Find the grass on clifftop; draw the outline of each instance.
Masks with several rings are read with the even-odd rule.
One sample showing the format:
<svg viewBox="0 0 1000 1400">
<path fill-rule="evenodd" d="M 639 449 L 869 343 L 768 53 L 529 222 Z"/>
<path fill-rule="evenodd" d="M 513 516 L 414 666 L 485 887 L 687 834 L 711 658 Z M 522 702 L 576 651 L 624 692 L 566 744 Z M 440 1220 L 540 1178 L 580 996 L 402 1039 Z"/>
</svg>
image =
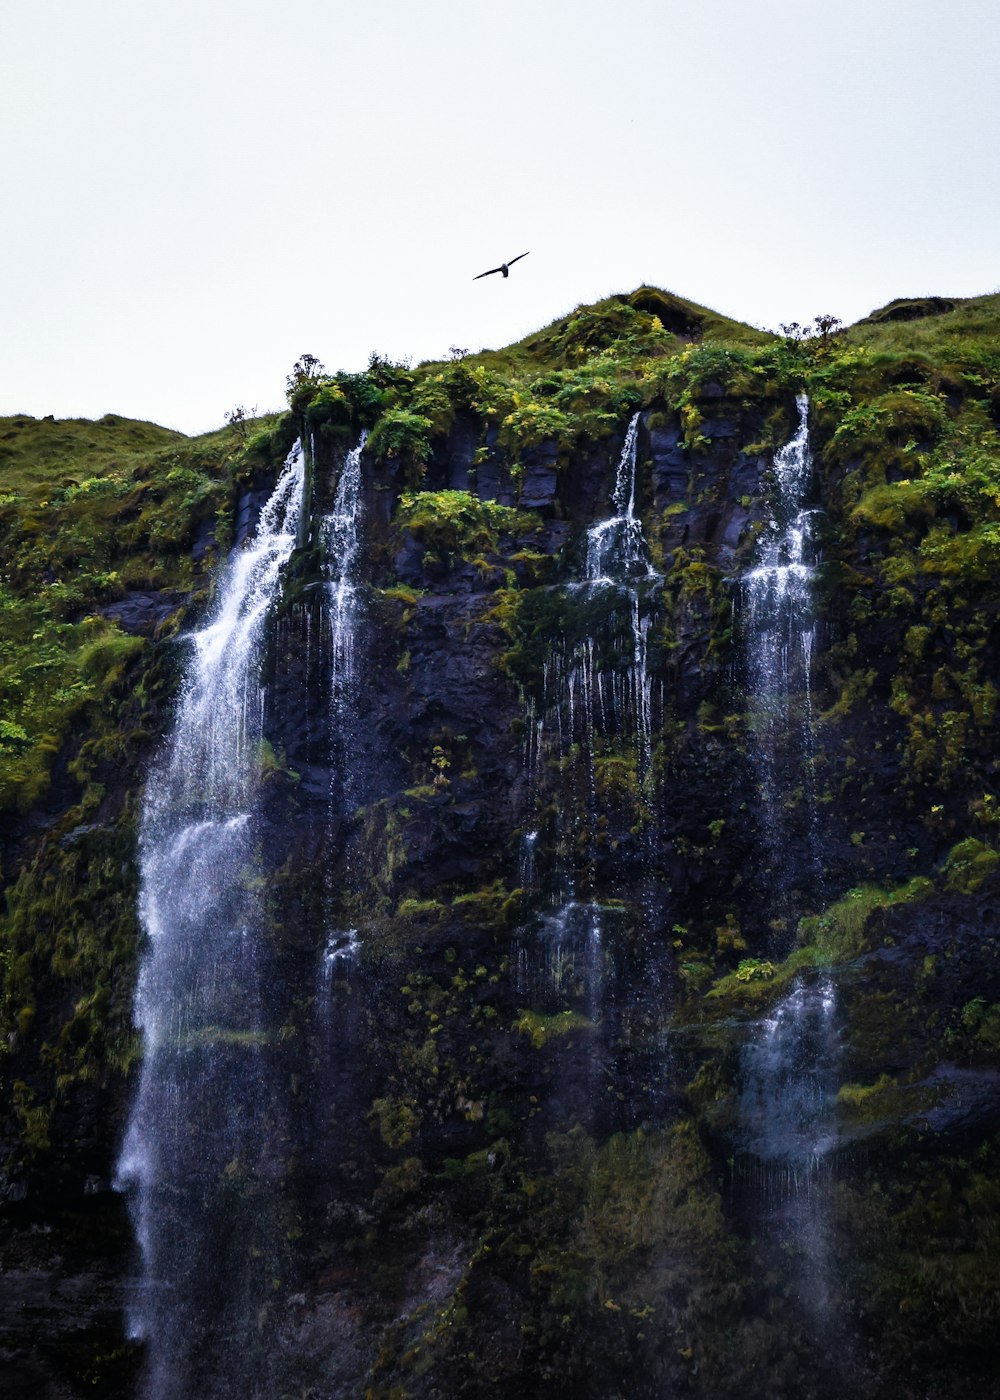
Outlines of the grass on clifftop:
<svg viewBox="0 0 1000 1400">
<path fill-rule="evenodd" d="M 44 795 L 53 761 L 76 719 L 120 680 L 144 642 L 126 635 L 100 612 L 132 591 L 188 589 L 214 557 L 214 542 L 224 544 L 230 527 L 230 505 L 236 476 L 247 466 L 248 450 L 239 431 L 227 428 L 192 439 L 155 425 L 109 415 L 98 421 L 41 419 L 20 415 L 0 419 L 0 810 L 31 807 Z M 201 565 L 192 558 L 192 546 L 200 536 L 204 547 Z"/>
</svg>

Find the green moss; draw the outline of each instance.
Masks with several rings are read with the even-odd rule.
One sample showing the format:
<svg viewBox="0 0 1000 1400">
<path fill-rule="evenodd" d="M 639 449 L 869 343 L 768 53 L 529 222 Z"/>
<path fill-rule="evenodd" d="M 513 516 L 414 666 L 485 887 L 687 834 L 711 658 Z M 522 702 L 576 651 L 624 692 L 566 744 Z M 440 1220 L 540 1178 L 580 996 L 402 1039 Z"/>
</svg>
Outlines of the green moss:
<svg viewBox="0 0 1000 1400">
<path fill-rule="evenodd" d="M 395 520 L 400 526 L 409 530 L 417 540 L 442 557 L 456 553 L 468 558 L 484 550 L 496 550 L 499 535 L 522 533 L 538 526 L 538 518 L 491 501 L 482 501 L 467 491 L 446 490 L 442 491 L 403 492 Z"/>
<path fill-rule="evenodd" d="M 433 426 L 431 420 L 422 414 L 403 408 L 391 408 L 382 414 L 372 431 L 368 441 L 368 450 L 374 455 L 397 461 L 404 467 L 410 485 L 416 485 L 422 477 L 431 454 L 430 435 Z"/>
<path fill-rule="evenodd" d="M 741 959 L 734 975 L 737 981 L 745 983 L 756 981 L 767 981 L 773 979 L 777 969 L 771 961 L 754 958 Z"/>
<path fill-rule="evenodd" d="M 518 1019 L 514 1024 L 513 1028 L 516 1032 L 529 1038 L 535 1049 L 543 1049 L 553 1038 L 557 1039 L 579 1032 L 590 1032 L 594 1030 L 594 1023 L 582 1014 L 569 1010 L 547 1015 L 530 1010 L 519 1011 Z"/>
<path fill-rule="evenodd" d="M 421 1121 L 421 1115 L 413 1104 L 389 1097 L 376 1099 L 373 1103 L 369 1115 L 370 1119 L 374 1123 L 385 1146 L 395 1150 L 401 1149 L 411 1141 Z"/>
<path fill-rule="evenodd" d="M 510 924 L 521 911 L 521 891 L 509 891 L 501 880 L 485 888 L 456 895 L 451 904 L 451 910 L 465 922 L 480 929 L 500 928 Z"/>
<path fill-rule="evenodd" d="M 234 427 L 189 440 L 174 432 L 109 416 L 99 422 L 16 419 L 0 420 L 0 457 L 9 491 L 0 500 L 0 543 L 5 563 L 0 591 L 0 715 L 8 727 L 0 747 L 0 808 L 26 810 L 42 798 L 55 754 L 90 705 L 107 706 L 109 695 L 139 658 L 145 643 L 98 616 L 98 609 L 121 598 L 129 587 L 190 590 L 199 575 L 190 554 L 197 532 L 210 530 L 223 541 L 230 531 L 228 513 L 240 481 L 251 468 L 246 441 Z M 216 556 L 209 548 L 199 568 L 210 568 Z"/>
<path fill-rule="evenodd" d="M 969 837 L 952 847 L 945 859 L 944 866 L 945 881 L 948 889 L 961 894 L 971 894 L 978 890 L 995 871 L 1000 859 L 1000 854 L 977 838 Z"/>
<path fill-rule="evenodd" d="M 870 1085 L 844 1083 L 837 1092 L 837 1104 L 848 1110 L 852 1118 L 861 1121 L 870 1122 L 884 1118 L 887 1107 L 891 1110 L 895 1105 L 897 1098 L 897 1083 L 887 1074 L 882 1074 L 876 1082 Z"/>
<path fill-rule="evenodd" d="M 933 884 L 928 878 L 919 876 L 894 889 L 866 884 L 853 889 L 819 915 L 808 917 L 799 922 L 798 940 L 814 951 L 821 966 L 851 960 L 867 949 L 865 933 L 869 918 L 876 910 L 898 904 L 921 900 L 933 892 Z"/>
<path fill-rule="evenodd" d="M 429 918 L 439 919 L 443 916 L 446 907 L 441 901 L 434 899 L 419 899 L 408 897 L 400 901 L 396 911 L 399 918 Z"/>
</svg>

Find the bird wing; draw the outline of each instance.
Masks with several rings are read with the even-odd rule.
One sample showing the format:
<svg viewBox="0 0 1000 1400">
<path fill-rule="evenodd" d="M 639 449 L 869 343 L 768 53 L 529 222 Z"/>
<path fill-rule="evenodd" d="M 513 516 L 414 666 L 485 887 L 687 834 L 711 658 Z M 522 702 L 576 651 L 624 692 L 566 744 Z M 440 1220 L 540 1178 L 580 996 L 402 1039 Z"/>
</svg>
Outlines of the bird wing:
<svg viewBox="0 0 1000 1400">
<path fill-rule="evenodd" d="M 478 280 L 483 277 L 499 272 L 500 272 L 504 269 L 500 266 L 489 270 L 473 278 L 473 280 Z"/>
<path fill-rule="evenodd" d="M 515 262 L 528 255 L 528 252 L 525 252 L 512 259 L 509 260 L 507 264 L 508 267 L 512 266 Z"/>
</svg>

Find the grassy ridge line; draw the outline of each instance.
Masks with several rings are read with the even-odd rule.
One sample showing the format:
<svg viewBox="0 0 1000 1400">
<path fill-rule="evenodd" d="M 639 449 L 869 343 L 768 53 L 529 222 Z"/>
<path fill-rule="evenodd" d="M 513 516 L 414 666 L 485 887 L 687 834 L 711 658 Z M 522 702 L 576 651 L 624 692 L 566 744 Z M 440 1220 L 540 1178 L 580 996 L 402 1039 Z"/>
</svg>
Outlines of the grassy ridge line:
<svg viewBox="0 0 1000 1400">
<path fill-rule="evenodd" d="M 250 426 L 255 436 L 226 428 L 194 438 L 155 425 L 109 415 L 98 421 L 38 419 L 20 415 L 0 419 L 0 810 L 28 811 L 45 795 L 54 758 L 89 706 L 104 705 L 146 643 L 143 637 L 127 635 L 101 611 L 135 592 L 157 596 L 167 607 L 172 597 L 195 589 L 230 536 L 233 494 L 268 452 L 271 419 Z"/>
</svg>

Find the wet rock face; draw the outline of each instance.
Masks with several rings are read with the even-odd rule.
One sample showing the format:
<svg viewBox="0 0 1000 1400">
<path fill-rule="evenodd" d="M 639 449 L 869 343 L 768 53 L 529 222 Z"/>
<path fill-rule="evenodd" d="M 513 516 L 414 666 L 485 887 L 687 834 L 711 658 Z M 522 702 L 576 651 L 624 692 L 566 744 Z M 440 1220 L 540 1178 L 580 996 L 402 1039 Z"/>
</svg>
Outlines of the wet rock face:
<svg viewBox="0 0 1000 1400">
<path fill-rule="evenodd" d="M 460 1396 L 682 1394 L 714 1400 L 752 1393 L 762 1374 L 774 1396 L 898 1393 L 921 1328 L 930 1337 L 921 1374 L 948 1376 L 954 1395 L 973 1393 L 979 1362 L 953 1368 L 905 1238 L 935 1218 L 929 1274 L 955 1288 L 963 1317 L 974 1289 L 954 1282 L 955 1269 L 991 1298 L 989 1271 L 973 1260 L 972 1222 L 988 1223 L 1000 1118 L 995 886 L 826 915 L 856 886 L 903 883 L 940 856 L 932 821 L 906 785 L 905 726 L 891 687 L 906 627 L 883 619 L 863 629 L 837 580 L 862 563 L 841 531 L 840 483 L 819 463 L 808 499 L 826 512 L 813 687 L 812 750 L 771 756 L 782 841 L 768 845 L 755 745 L 763 720 L 747 677 L 745 604 L 738 585 L 773 505 L 773 456 L 760 441 L 794 432 L 794 401 L 744 402 L 703 386 L 697 440 L 664 407 L 639 419 L 634 504 L 649 562 L 610 582 L 587 579 L 588 529 L 610 517 L 625 431 L 569 456 L 545 442 L 512 462 L 490 430 L 460 412 L 418 483 L 429 493 L 469 491 L 482 510 L 443 544 L 398 518 L 404 471 L 391 461 L 365 458 L 351 684 L 335 684 L 329 573 L 311 532 L 269 626 L 263 679 L 259 835 L 241 885 L 257 900 L 268 968 L 266 1044 L 276 1101 L 259 1106 L 275 1142 L 257 1181 L 215 1143 L 211 1188 L 232 1193 L 232 1220 L 268 1213 L 275 1245 L 259 1325 L 268 1394 Z M 127 1252 L 78 1275 L 63 1258 L 64 1221 L 51 1260 L 26 1251 L 34 1224 L 12 1216 L 12 1302 L 0 1323 L 12 1386 L 75 1395 L 91 1374 L 49 1361 L 48 1341 L 104 1357 L 103 1394 L 133 1394 L 139 1352 L 124 1341 L 115 1299 Z M 124 1108 L 120 1087 L 77 1096 L 50 1120 L 64 1165 L 11 1179 L 41 1203 L 68 1180 L 80 1206 L 86 1177 L 109 1181 Z M 798 1110 L 784 1059 L 811 1085 L 810 1120 L 787 1133 L 801 1159 L 786 1160 L 760 1122 L 748 1137 L 746 1103 Z M 114 858 L 103 813 L 60 832 L 59 851 L 103 870 Z M 150 640 L 180 597 L 135 592 L 105 611 Z M 22 1134 L 43 1094 L 44 1071 L 16 1046 Z M 320 445 L 315 466 L 319 496 L 329 509 L 343 453 Z M 268 492 L 261 485 L 239 499 L 234 538 L 247 540 Z M 800 1266 L 806 1225 L 826 1252 L 823 1279 Z M 794 970 L 799 915 L 826 917 Z M 887 1264 L 857 1240 L 858 1229 L 888 1243 Z M 135 775 L 108 774 L 122 809 Z M 242 1265 L 224 1219 L 218 1227 L 235 1275 Z M 84 1335 L 63 1304 L 78 1285 Z M 39 1010 L 55 1041 L 63 1007 Z M 821 1021 L 828 977 L 837 1021 Z M 793 718 L 805 705 L 801 687 L 786 699 Z M 819 1126 L 838 1146 L 813 1152 Z M 970 1353 L 987 1329 L 968 1322 Z M 217 1319 L 205 1297 L 206 1346 Z M 982 801 L 971 785 L 949 802 Z"/>
<path fill-rule="evenodd" d="M 185 599 L 181 593 L 169 591 L 135 591 L 128 593 L 124 599 L 104 607 L 100 610 L 101 615 L 117 623 L 121 630 L 131 635 L 152 635 L 159 626 L 184 605 Z"/>
</svg>

